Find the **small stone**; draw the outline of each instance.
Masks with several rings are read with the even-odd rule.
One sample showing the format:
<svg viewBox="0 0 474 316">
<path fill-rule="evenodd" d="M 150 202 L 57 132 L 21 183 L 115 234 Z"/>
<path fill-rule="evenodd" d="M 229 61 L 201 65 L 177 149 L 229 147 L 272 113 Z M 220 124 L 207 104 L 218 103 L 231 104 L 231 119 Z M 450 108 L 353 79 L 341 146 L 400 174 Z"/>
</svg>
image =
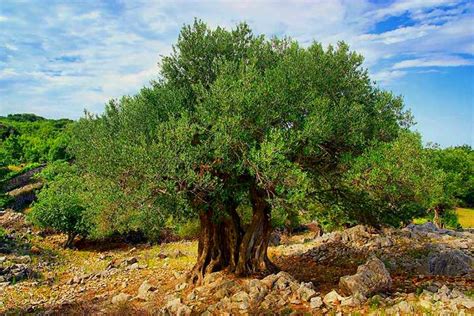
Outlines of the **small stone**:
<svg viewBox="0 0 474 316">
<path fill-rule="evenodd" d="M 310 305 L 312 309 L 318 309 L 323 305 L 323 301 L 322 301 L 321 297 L 317 296 L 318 297 L 312 297 L 310 301 Z"/>
<path fill-rule="evenodd" d="M 41 253 L 41 249 L 38 247 L 33 245 L 30 250 L 30 251 L 32 254 L 36 254 L 37 255 Z"/>
<path fill-rule="evenodd" d="M 170 255 L 170 257 L 175 259 L 177 258 L 184 257 L 185 255 L 184 253 L 179 250 L 177 250 L 173 251 Z"/>
<path fill-rule="evenodd" d="M 364 265 L 360 265 L 357 270 L 357 273 L 353 275 L 341 277 L 339 282 L 340 286 L 353 294 L 359 294 L 366 297 L 377 292 L 389 289 L 391 287 L 392 281 L 390 275 L 382 261 L 375 257 L 373 257 L 367 261 Z"/>
<path fill-rule="evenodd" d="M 324 296 L 323 300 L 324 304 L 328 306 L 329 307 L 340 304 L 340 303 L 343 299 L 343 297 L 338 294 L 337 291 L 333 290 Z"/>
<path fill-rule="evenodd" d="M 191 310 L 187 305 L 181 304 L 176 311 L 176 315 L 179 316 L 187 316 L 191 315 Z"/>
<path fill-rule="evenodd" d="M 422 299 L 421 301 L 420 299 L 419 305 L 424 308 L 430 310 L 431 310 L 432 306 L 431 302 L 428 300 L 426 300 Z"/>
<path fill-rule="evenodd" d="M 431 291 L 429 292 L 436 293 L 438 291 L 438 287 L 435 285 L 430 285 L 426 287 L 426 290 Z"/>
<path fill-rule="evenodd" d="M 184 290 L 187 286 L 188 284 L 184 282 L 182 283 L 181 283 L 177 285 L 176 284 L 175 290 L 178 291 Z"/>
<path fill-rule="evenodd" d="M 406 301 L 401 301 L 396 305 L 396 309 L 404 314 L 409 315 L 414 311 L 414 309 L 412 305 L 411 305 Z"/>
<path fill-rule="evenodd" d="M 147 281 L 144 281 L 140 286 L 138 290 L 138 293 L 137 298 L 143 300 L 147 300 L 150 292 L 152 292 L 156 290 L 156 288 Z"/>
<path fill-rule="evenodd" d="M 14 260 L 15 262 L 23 264 L 30 263 L 31 261 L 31 257 L 27 255 L 23 255 L 25 256 L 21 256 L 14 258 Z"/>
<path fill-rule="evenodd" d="M 453 249 L 455 250 L 444 251 L 440 253 L 434 253 L 430 255 L 429 260 L 429 272 L 434 275 L 444 275 L 455 276 L 467 274 L 473 272 L 474 259 L 457 249 Z"/>
<path fill-rule="evenodd" d="M 139 264 L 136 262 L 132 264 L 127 268 L 130 270 L 135 270 L 139 269 Z"/>
<path fill-rule="evenodd" d="M 118 304 L 122 304 L 130 300 L 131 296 L 125 293 L 120 293 L 112 298 L 112 304 L 116 305 Z"/>
<path fill-rule="evenodd" d="M 132 257 L 127 259 L 126 258 L 125 262 L 127 265 L 131 265 L 137 263 L 138 261 L 139 260 L 135 257 Z"/>
<path fill-rule="evenodd" d="M 249 294 L 244 291 L 240 291 L 232 296 L 231 299 L 232 302 L 248 302 L 249 298 Z"/>
<path fill-rule="evenodd" d="M 176 313 L 178 309 L 182 304 L 181 303 L 181 299 L 179 298 L 174 298 L 176 299 L 169 300 L 166 305 L 166 308 L 173 313 Z"/>
<path fill-rule="evenodd" d="M 309 301 L 312 297 L 316 295 L 316 291 L 304 285 L 302 285 L 298 288 L 297 292 L 298 296 L 303 300 L 305 301 Z"/>
</svg>

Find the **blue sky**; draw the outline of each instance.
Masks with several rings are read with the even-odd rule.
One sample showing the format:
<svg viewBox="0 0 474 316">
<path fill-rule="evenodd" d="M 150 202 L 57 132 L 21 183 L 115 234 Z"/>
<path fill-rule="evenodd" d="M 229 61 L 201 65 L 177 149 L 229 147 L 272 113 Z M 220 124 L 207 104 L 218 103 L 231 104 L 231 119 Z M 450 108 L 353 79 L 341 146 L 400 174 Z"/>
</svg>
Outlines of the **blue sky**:
<svg viewBox="0 0 474 316">
<path fill-rule="evenodd" d="M 435 142 L 445 146 L 474 143 L 474 2 L 451 0 L 372 1 L 367 0 L 285 1 L 248 0 L 232 1 L 144 1 L 140 0 L 120 1 L 77 0 L 61 1 L 44 0 L 38 1 L 0 0 L 0 115 L 11 113 L 30 112 L 52 118 L 67 117 L 76 119 L 82 115 L 84 109 L 99 113 L 108 99 L 133 93 L 158 75 L 160 55 L 168 55 L 182 25 L 198 17 L 212 26 L 232 27 L 240 21 L 247 21 L 256 33 L 293 37 L 305 45 L 316 39 L 325 45 L 343 40 L 365 56 L 365 65 L 378 85 L 404 96 L 407 107 L 411 109 L 418 123 L 415 128 L 421 132 L 425 142 Z"/>
</svg>

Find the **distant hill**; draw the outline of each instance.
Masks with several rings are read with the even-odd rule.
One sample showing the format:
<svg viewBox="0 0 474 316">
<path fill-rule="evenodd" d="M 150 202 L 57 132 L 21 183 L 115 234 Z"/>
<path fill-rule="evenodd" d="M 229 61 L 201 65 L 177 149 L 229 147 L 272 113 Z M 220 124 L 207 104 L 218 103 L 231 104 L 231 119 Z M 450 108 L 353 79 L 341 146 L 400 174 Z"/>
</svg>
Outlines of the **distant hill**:
<svg viewBox="0 0 474 316">
<path fill-rule="evenodd" d="M 8 114 L 5 118 L 4 116 L 0 116 L 0 119 L 6 119 L 11 121 L 24 122 L 30 122 L 41 121 L 46 120 L 46 119 L 40 116 L 30 113 L 22 113 L 20 114 Z"/>
<path fill-rule="evenodd" d="M 69 158 L 66 149 L 68 141 L 67 127 L 74 122 L 68 119 L 49 119 L 30 113 L 23 113 L 19 114 L 10 114 L 6 116 L 0 116 L 0 167 L 10 165 L 14 165 L 34 163 L 42 163 L 56 160 Z"/>
</svg>

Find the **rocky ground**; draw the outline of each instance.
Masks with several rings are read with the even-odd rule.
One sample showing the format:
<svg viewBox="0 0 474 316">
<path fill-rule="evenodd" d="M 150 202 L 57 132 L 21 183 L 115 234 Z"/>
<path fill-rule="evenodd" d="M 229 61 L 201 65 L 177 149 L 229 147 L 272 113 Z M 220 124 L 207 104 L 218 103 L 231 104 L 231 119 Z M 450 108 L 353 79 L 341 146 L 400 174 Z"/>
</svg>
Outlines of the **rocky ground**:
<svg viewBox="0 0 474 316">
<path fill-rule="evenodd" d="M 378 231 L 359 226 L 344 231 L 316 236 L 311 232 L 281 237 L 280 244 L 269 248 L 270 257 L 282 269 L 281 273 L 239 279 L 224 273 L 215 273 L 206 277 L 202 285 L 193 288 L 185 282 L 185 274 L 193 265 L 197 250 L 197 242 L 186 241 L 157 245 L 131 245 L 119 242 L 90 243 L 78 241 L 76 250 L 63 250 L 60 245 L 66 237 L 57 234 L 35 231 L 25 222 L 22 214 L 8 210 L 0 213 L 0 225 L 6 229 L 7 235 L 0 238 L 0 314 L 102 314 L 119 315 L 134 314 L 191 315 L 280 314 L 375 314 L 386 315 L 407 314 L 474 315 L 474 246 L 474 234 L 468 231 L 460 232 L 438 229 L 429 223 L 424 225 L 411 225 L 401 230 L 389 229 Z"/>
</svg>

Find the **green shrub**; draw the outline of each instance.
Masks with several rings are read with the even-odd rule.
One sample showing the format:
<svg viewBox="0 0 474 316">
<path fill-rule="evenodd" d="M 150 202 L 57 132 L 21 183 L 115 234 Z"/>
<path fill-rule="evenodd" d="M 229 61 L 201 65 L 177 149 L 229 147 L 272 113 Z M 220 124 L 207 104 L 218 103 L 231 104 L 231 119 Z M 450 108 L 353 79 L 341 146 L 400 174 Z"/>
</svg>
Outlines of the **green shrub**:
<svg viewBox="0 0 474 316">
<path fill-rule="evenodd" d="M 56 177 L 53 181 L 48 182 L 38 195 L 38 200 L 33 205 L 32 211 L 27 215 L 33 223 L 42 228 L 50 228 L 65 233 L 68 237 L 64 247 L 70 247 L 76 235 L 87 236 L 91 228 L 90 220 L 87 216 L 86 211 L 86 205 L 80 194 L 84 191 L 83 180 L 79 176 L 71 174 L 65 174 Z"/>
<path fill-rule="evenodd" d="M 176 230 L 179 237 L 183 239 L 194 239 L 198 237 L 200 232 L 200 224 L 199 220 L 195 219 L 193 219 L 177 225 L 177 229 Z"/>
<path fill-rule="evenodd" d="M 7 235 L 7 231 L 2 227 L 0 227 L 0 242 L 4 243 L 5 241 L 6 243 Z"/>
<path fill-rule="evenodd" d="M 462 228 L 458 220 L 457 214 L 456 214 L 455 210 L 449 210 L 444 212 L 441 217 L 441 222 L 442 226 L 447 228 L 454 229 L 460 229 Z"/>
<path fill-rule="evenodd" d="M 462 227 L 458 221 L 458 217 L 455 210 L 446 210 L 440 214 L 440 222 L 441 226 L 450 229 L 461 229 Z M 424 224 L 428 222 L 434 222 L 434 216 L 433 212 L 429 212 L 425 217 L 421 217 L 413 219 L 413 223 L 419 225 Z"/>
<path fill-rule="evenodd" d="M 13 200 L 14 199 L 10 196 L 5 194 L 1 194 L 0 192 L 0 209 L 8 207 L 8 206 Z"/>
</svg>

